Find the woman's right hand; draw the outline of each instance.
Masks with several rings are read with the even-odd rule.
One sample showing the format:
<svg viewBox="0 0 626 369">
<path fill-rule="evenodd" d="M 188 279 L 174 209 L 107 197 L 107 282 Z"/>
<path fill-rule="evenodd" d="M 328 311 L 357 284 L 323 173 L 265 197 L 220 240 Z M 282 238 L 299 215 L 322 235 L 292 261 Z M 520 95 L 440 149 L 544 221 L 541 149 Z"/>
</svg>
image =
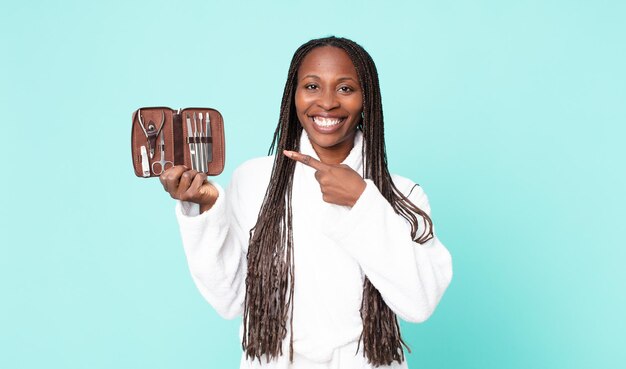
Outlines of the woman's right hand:
<svg viewBox="0 0 626 369">
<path fill-rule="evenodd" d="M 207 174 L 192 170 L 183 165 L 178 165 L 168 169 L 160 175 L 159 179 L 165 191 L 169 193 L 171 197 L 178 200 L 196 203 L 200 205 L 200 213 L 210 209 L 214 204 L 219 194 L 218 190 L 211 184 L 207 180 Z"/>
</svg>

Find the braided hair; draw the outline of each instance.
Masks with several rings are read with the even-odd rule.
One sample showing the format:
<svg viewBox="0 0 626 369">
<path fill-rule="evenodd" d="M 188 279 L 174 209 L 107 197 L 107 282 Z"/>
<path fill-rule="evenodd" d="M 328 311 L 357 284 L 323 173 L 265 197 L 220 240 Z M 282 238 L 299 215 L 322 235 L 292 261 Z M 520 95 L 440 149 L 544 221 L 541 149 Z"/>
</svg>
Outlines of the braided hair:
<svg viewBox="0 0 626 369">
<path fill-rule="evenodd" d="M 282 343 L 287 334 L 287 318 L 292 329 L 293 325 L 294 269 L 292 226 L 292 187 L 295 161 L 279 154 L 275 157 L 270 181 L 254 227 L 251 231 L 247 257 L 248 263 L 243 321 L 244 329 L 242 345 L 247 357 L 260 360 L 263 355 L 267 360 L 282 355 Z M 337 47 L 345 51 L 354 64 L 362 90 L 363 98 L 363 118 L 357 128 L 363 131 L 364 178 L 371 179 L 396 212 L 410 222 L 412 239 L 417 243 L 424 243 L 433 237 L 431 219 L 395 187 L 388 169 L 384 137 L 382 102 L 376 67 L 371 57 L 361 46 L 350 40 L 333 36 L 312 40 L 299 47 L 294 54 L 289 69 L 281 105 L 279 121 L 268 154 L 286 150 L 299 151 L 300 138 L 303 129 L 296 115 L 294 97 L 297 85 L 297 73 L 303 59 L 313 49 L 325 46 Z M 378 290 L 365 278 L 360 312 L 363 324 L 359 345 L 363 342 L 364 354 L 371 364 L 378 366 L 404 361 L 402 345 L 407 346 L 401 337 L 397 317 L 384 301 Z M 293 362 L 293 334 L 290 334 L 289 359 Z M 424 219 L 424 229 L 418 230 L 418 216 Z"/>
</svg>

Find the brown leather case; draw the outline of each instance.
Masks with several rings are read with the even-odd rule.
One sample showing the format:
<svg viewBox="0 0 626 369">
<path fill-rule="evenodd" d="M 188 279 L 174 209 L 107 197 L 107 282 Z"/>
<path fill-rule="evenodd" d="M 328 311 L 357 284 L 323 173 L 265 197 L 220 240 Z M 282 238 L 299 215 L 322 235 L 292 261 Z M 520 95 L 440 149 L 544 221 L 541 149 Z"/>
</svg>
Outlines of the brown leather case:
<svg viewBox="0 0 626 369">
<path fill-rule="evenodd" d="M 139 177 L 152 177 L 159 176 L 165 170 L 175 165 L 183 164 L 189 168 L 214 176 L 218 175 L 223 171 L 225 163 L 225 145 L 222 115 L 216 109 L 206 108 L 188 108 L 176 110 L 166 107 L 146 107 L 136 110 L 132 116 L 131 147 L 134 173 Z M 209 115 L 210 136 L 206 127 L 206 119 Z M 201 113 L 204 119 L 199 120 Z M 164 146 L 160 145 L 163 138 Z M 189 116 L 189 124 L 186 123 Z"/>
</svg>

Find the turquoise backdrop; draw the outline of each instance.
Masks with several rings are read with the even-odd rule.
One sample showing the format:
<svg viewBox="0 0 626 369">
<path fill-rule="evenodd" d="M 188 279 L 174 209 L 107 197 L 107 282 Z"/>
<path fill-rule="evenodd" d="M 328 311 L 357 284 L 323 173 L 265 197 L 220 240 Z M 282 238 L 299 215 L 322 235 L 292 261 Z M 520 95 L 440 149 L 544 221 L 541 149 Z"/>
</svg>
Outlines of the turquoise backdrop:
<svg viewBox="0 0 626 369">
<path fill-rule="evenodd" d="M 453 255 L 455 276 L 432 319 L 422 324 L 402 324 L 411 351 L 409 368 L 626 368 L 626 285 L 624 233 L 626 134 L 626 5 L 623 1 L 310 1 L 74 1 L 3 1 L 0 5 L 0 86 L 2 185 L 0 268 L 0 368 L 152 368 L 237 368 L 239 360 L 238 320 L 223 321 L 196 291 L 188 272 L 173 210 L 174 204 L 156 180 L 136 179 L 131 168 L 130 141 L 131 113 L 140 106 L 212 106 L 224 113 L 228 146 L 226 171 L 216 180 L 226 185 L 233 170 L 245 160 L 266 153 L 274 129 L 289 61 L 296 48 L 309 39 L 334 34 L 355 39 L 371 53 L 379 69 L 387 127 L 386 136 L 391 170 L 420 182 L 429 195 L 438 234 Z"/>
</svg>

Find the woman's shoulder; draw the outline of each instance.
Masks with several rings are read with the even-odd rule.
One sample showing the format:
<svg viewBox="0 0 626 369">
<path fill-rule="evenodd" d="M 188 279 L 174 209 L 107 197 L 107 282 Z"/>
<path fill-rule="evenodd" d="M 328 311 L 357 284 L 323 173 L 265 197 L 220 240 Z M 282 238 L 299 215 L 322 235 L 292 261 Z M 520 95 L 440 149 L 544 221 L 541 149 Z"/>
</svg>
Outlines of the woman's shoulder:
<svg viewBox="0 0 626 369">
<path fill-rule="evenodd" d="M 258 157 L 247 160 L 241 164 L 236 168 L 234 172 L 236 175 L 245 177 L 248 176 L 254 176 L 266 174 L 270 174 L 273 166 L 274 160 L 274 155 L 268 156 Z"/>
<path fill-rule="evenodd" d="M 258 187 L 260 183 L 269 182 L 274 162 L 274 156 L 266 156 L 262 157 L 259 157 L 247 160 L 241 164 L 234 170 L 232 180 L 241 183 L 248 183 L 253 186 Z"/>
<path fill-rule="evenodd" d="M 417 190 L 423 192 L 420 185 L 416 182 L 406 177 L 395 174 L 391 174 L 392 180 L 397 189 L 407 197 L 409 192 L 414 192 Z"/>
<path fill-rule="evenodd" d="M 392 180 L 396 188 L 405 196 L 409 198 L 417 205 L 421 207 L 428 207 L 428 198 L 422 187 L 416 182 L 410 179 L 396 174 L 391 174 Z"/>
<path fill-rule="evenodd" d="M 247 226 L 251 227 L 253 226 L 264 197 L 271 175 L 273 164 L 273 156 L 267 156 L 250 159 L 244 162 L 235 169 L 232 175 L 228 193 L 232 203 L 237 204 L 236 208 L 241 210 L 239 214 Z"/>
</svg>

